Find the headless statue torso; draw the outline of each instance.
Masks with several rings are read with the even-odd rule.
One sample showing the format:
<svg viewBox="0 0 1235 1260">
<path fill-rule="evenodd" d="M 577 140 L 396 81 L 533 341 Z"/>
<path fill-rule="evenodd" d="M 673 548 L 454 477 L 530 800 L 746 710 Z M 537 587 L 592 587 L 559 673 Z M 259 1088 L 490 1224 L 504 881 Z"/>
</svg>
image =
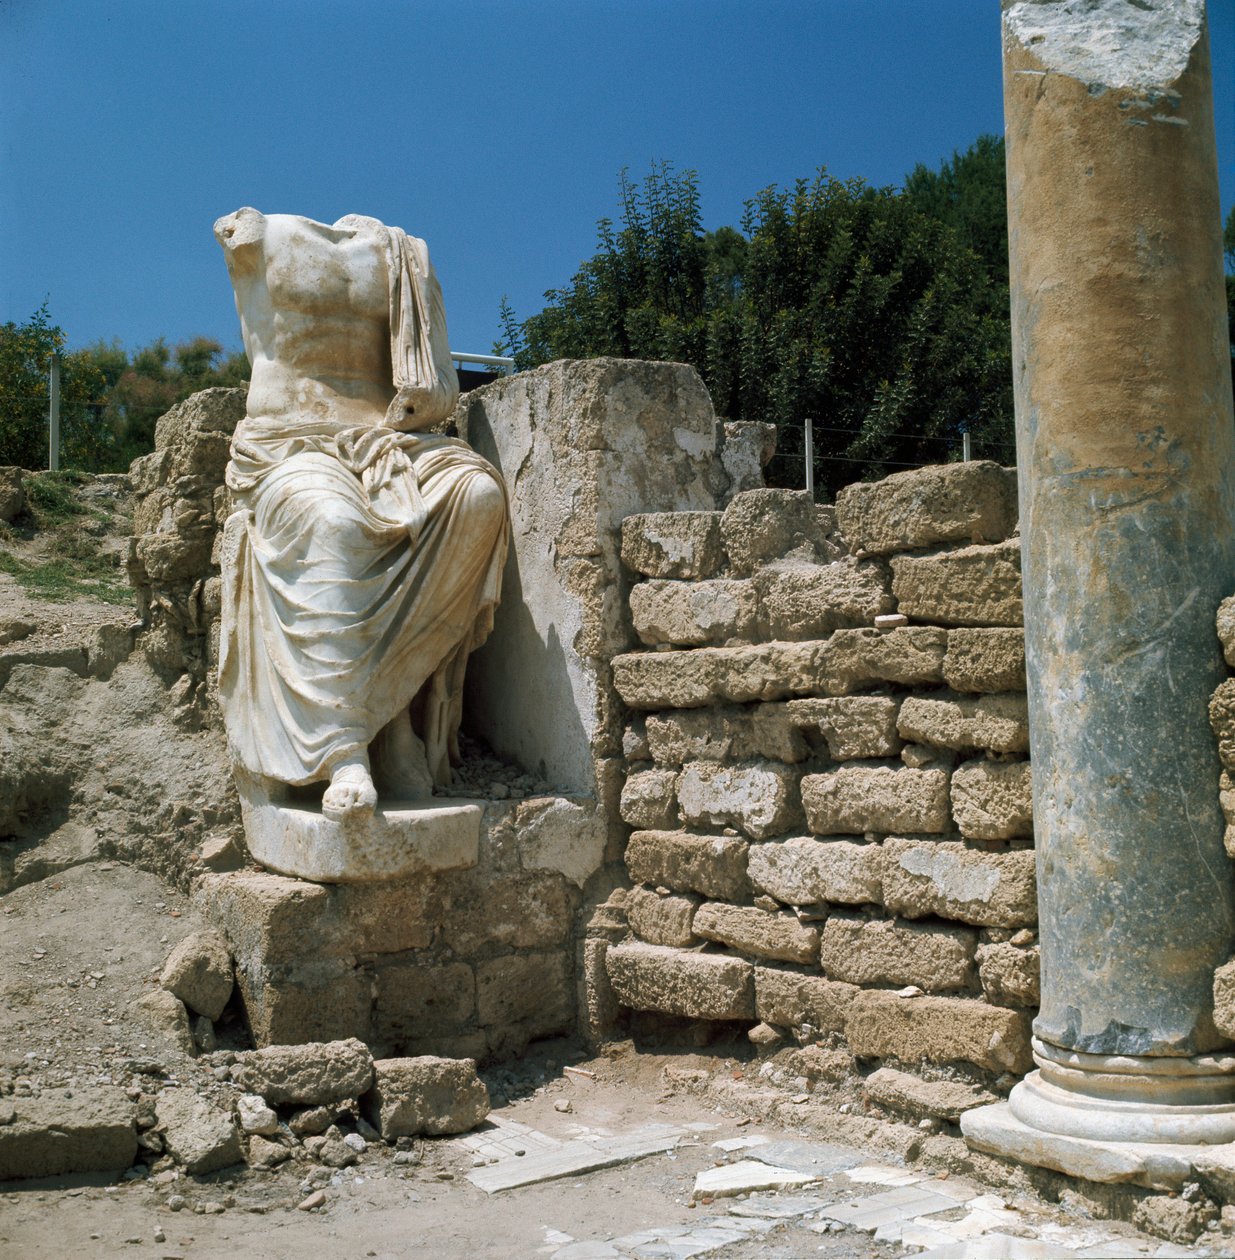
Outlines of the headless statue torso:
<svg viewBox="0 0 1235 1260">
<path fill-rule="evenodd" d="M 247 774 L 273 785 L 329 781 L 321 807 L 332 818 L 372 809 L 377 797 L 370 764 L 370 749 L 382 760 L 386 794 L 403 800 L 448 783 L 457 732 L 465 658 L 491 628 L 507 534 L 504 490 L 495 471 L 462 443 L 420 431 L 446 418 L 457 395 L 440 294 L 424 244 L 374 220 L 351 215 L 330 227 L 298 216 L 261 214 L 247 207 L 216 222 L 215 234 L 226 254 L 252 373 L 246 417 L 234 435 L 227 480 L 239 507 L 225 529 L 223 634 L 218 688 L 234 757 Z"/>
</svg>

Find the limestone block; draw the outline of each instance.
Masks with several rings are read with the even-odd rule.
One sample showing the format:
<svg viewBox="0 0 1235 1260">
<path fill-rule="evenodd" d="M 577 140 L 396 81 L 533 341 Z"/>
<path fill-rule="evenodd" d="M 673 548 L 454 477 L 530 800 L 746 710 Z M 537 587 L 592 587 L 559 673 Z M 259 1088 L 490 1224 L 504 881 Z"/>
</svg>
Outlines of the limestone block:
<svg viewBox="0 0 1235 1260">
<path fill-rule="evenodd" d="M 654 580 L 638 583 L 630 592 L 630 606 L 634 628 L 642 642 L 649 645 L 667 644 L 681 646 L 722 645 L 730 640 L 753 638 L 757 624 L 759 600 L 754 581 L 738 579 L 715 579 L 697 582 Z"/>
<path fill-rule="evenodd" d="M 670 829 L 678 822 L 676 790 L 678 774 L 671 770 L 656 769 L 637 772 L 628 776 L 622 790 L 620 810 L 622 819 L 632 827 L 647 829 Z"/>
<path fill-rule="evenodd" d="M 627 869 L 632 881 L 653 886 L 663 886 L 679 892 L 696 892 L 708 897 L 737 902 L 745 899 L 750 894 L 750 884 L 747 874 L 748 841 L 738 836 L 708 836 L 679 832 L 647 830 L 634 832 L 630 837 L 626 854 Z"/>
<path fill-rule="evenodd" d="M 804 964 L 816 962 L 819 952 L 819 932 L 813 927 L 800 923 L 795 915 L 782 912 L 772 912 L 752 906 L 739 906 L 715 902 L 705 902 L 695 913 L 693 927 L 698 936 L 729 946 L 741 952 L 775 960 Z"/>
<path fill-rule="evenodd" d="M 243 1161 L 244 1151 L 240 1134 L 230 1113 L 216 1107 L 188 1088 L 171 1088 L 160 1091 L 155 1101 L 158 1130 L 162 1133 L 167 1151 L 192 1175 L 203 1175 Z"/>
<path fill-rule="evenodd" d="M 684 766 L 677 787 L 678 800 L 684 821 L 690 825 L 735 826 L 755 839 L 765 839 L 785 832 L 801 820 L 798 789 L 800 774 L 791 767 L 771 762 L 726 766 L 711 762 L 691 762 Z"/>
<path fill-rule="evenodd" d="M 315 1106 L 336 1103 L 358 1098 L 367 1091 L 372 1080 L 372 1057 L 364 1044 L 354 1038 L 340 1041 L 291 1046 L 277 1045 L 238 1054 L 229 1072 L 230 1078 L 246 1092 L 260 1095 L 271 1105 L 298 1104 Z"/>
<path fill-rule="evenodd" d="M 142 1023 L 176 1047 L 182 1053 L 192 1057 L 196 1057 L 197 1049 L 192 1034 L 189 1018 L 184 1004 L 173 994 L 162 988 L 143 994 L 132 1003 L 132 1009 Z"/>
<path fill-rule="evenodd" d="M 1040 1001 L 1040 952 L 1037 945 L 1025 948 L 1005 942 L 980 945 L 976 951 L 982 987 L 988 1001 L 993 1004 L 1020 1007 L 1036 1007 Z"/>
<path fill-rule="evenodd" d="M 827 642 L 816 666 L 825 684 L 817 689 L 837 696 L 846 695 L 863 688 L 884 683 L 914 686 L 941 682 L 943 665 L 947 644 L 947 631 L 932 626 L 909 626 L 886 631 L 869 628 L 836 631 Z"/>
<path fill-rule="evenodd" d="M 690 895 L 662 895 L 650 889 L 638 885 L 631 889 L 627 902 L 627 912 L 631 928 L 639 939 L 650 944 L 679 947 L 695 945 L 698 939 L 693 930 L 693 921 L 700 902 L 698 897 Z"/>
<path fill-rule="evenodd" d="M 852 1055 L 846 1050 L 829 1048 L 822 1045 L 808 1045 L 790 1052 L 788 1059 L 791 1070 L 812 1082 L 821 1080 L 833 1083 L 840 1083 L 856 1074 L 856 1063 Z"/>
<path fill-rule="evenodd" d="M 696 953 L 641 943 L 628 943 L 608 948 L 606 960 L 611 983 L 620 1005 L 634 1010 L 651 1011 L 705 1020 L 752 1020 L 754 1016 L 754 968 L 750 962 L 729 955 Z"/>
<path fill-rule="evenodd" d="M 790 700 L 786 706 L 791 719 L 805 727 L 817 728 L 826 740 L 829 756 L 838 761 L 860 758 L 870 759 L 895 756 L 901 751 L 902 741 L 897 731 L 897 721 L 901 699 L 884 696 L 845 696 L 841 697 Z"/>
<path fill-rule="evenodd" d="M 701 648 L 692 651 L 635 653 L 618 656 L 612 662 L 614 686 L 622 700 L 633 709 L 684 709 L 716 704 L 774 700 L 793 695 L 811 694 L 822 689 L 821 661 L 826 645 L 820 642 L 772 643 L 757 646 Z"/>
<path fill-rule="evenodd" d="M 610 942 L 604 939 L 589 939 L 583 941 L 583 973 L 582 977 L 583 999 L 581 1006 L 581 1032 L 589 1044 L 595 1045 L 607 1037 L 619 1018 L 619 1005 L 608 976 L 606 960 Z"/>
<path fill-rule="evenodd" d="M 373 1017 L 373 1036 L 376 1044 L 401 1046 L 418 1037 L 435 1036 L 461 1031 L 474 1019 L 476 1011 L 476 984 L 472 967 L 463 962 L 431 963 L 413 957 L 379 963 L 374 974 L 375 999 Z"/>
<path fill-rule="evenodd" d="M 760 629 L 765 639 L 795 641 L 823 638 L 836 629 L 871 625 L 876 616 L 893 610 L 889 572 L 882 563 L 861 561 L 848 557 L 828 564 L 782 561 L 759 570 L 755 578 L 759 594 Z"/>
<path fill-rule="evenodd" d="M 1219 1211 L 1216 1205 L 1202 1197 L 1195 1201 L 1172 1195 L 1148 1195 L 1137 1203 L 1132 1215 L 1132 1223 L 1138 1229 L 1165 1239 L 1177 1245 L 1194 1244 L 1206 1227 L 1218 1219 Z"/>
<path fill-rule="evenodd" d="M 828 977 L 864 986 L 917 986 L 929 992 L 968 989 L 974 981 L 974 959 L 977 937 L 972 929 L 865 918 L 846 914 L 832 914 L 824 925 L 820 946 L 820 967 Z"/>
<path fill-rule="evenodd" d="M 947 651 L 943 665 L 943 680 L 955 690 L 963 692 L 995 693 L 1024 691 L 1026 686 L 1024 636 L 1023 629 L 1018 627 L 1001 627 L 979 628 L 954 628 L 948 632 Z"/>
<path fill-rule="evenodd" d="M 934 915 L 980 926 L 1015 928 L 1035 925 L 1037 921 L 1035 858 L 1032 850 L 991 853 L 968 849 L 963 843 L 890 837 L 884 843 L 885 857 L 883 879 L 884 903 L 889 910 L 913 919 Z"/>
<path fill-rule="evenodd" d="M 1223 648 L 1224 658 L 1228 666 L 1235 667 L 1235 595 L 1223 600 L 1219 606 L 1216 619 L 1216 625 L 1218 636 Z"/>
<path fill-rule="evenodd" d="M 162 987 L 178 997 L 189 1008 L 213 1021 L 220 1017 L 233 989 L 232 961 L 226 942 L 217 932 L 193 932 L 175 947 L 165 963 L 160 980 Z"/>
<path fill-rule="evenodd" d="M 739 761 L 756 759 L 798 763 L 810 755 L 809 745 L 795 722 L 791 705 L 810 702 L 791 701 L 787 703 L 769 703 L 740 708 L 689 709 L 649 715 L 645 722 L 649 753 L 657 764 L 680 765 L 689 761 Z"/>
<path fill-rule="evenodd" d="M 487 1088 L 477 1075 L 475 1061 L 471 1059 L 451 1059 L 433 1055 L 375 1060 L 373 1086 L 362 1102 L 367 1118 L 387 1141 L 417 1135 L 439 1136 L 466 1132 L 480 1124 L 489 1113 L 489 1098 Z"/>
<path fill-rule="evenodd" d="M 890 1068 L 880 1068 L 863 1081 L 863 1092 L 868 1099 L 896 1114 L 915 1120 L 934 1118 L 956 1123 L 965 1111 L 997 1101 L 997 1096 L 977 1086 L 958 1080 L 925 1080 L 915 1075 Z"/>
<path fill-rule="evenodd" d="M 603 863 L 607 836 L 606 820 L 596 800 L 585 797 L 577 799 L 559 796 L 544 796 L 522 801 L 516 809 L 515 822 L 520 838 L 520 862 L 525 870 L 557 871 L 581 889 Z"/>
<path fill-rule="evenodd" d="M 830 559 L 835 552 L 822 535 L 812 499 L 805 491 L 757 489 L 736 494 L 724 511 L 721 522 L 721 536 L 733 570 L 740 575 L 746 575 L 763 565 L 791 555 L 809 562 Z"/>
<path fill-rule="evenodd" d="M 11 1118 L 0 1126 L 0 1181 L 90 1172 L 119 1172 L 131 1166 L 137 1153 L 134 1106 L 118 1086 L 75 1086 L 67 1099 L 64 1090 L 45 1090 L 38 1095 L 3 1100 L 12 1106 Z"/>
<path fill-rule="evenodd" d="M 501 471 L 508 487 L 512 530 L 505 594 L 489 640 L 468 662 L 469 727 L 501 755 L 524 766 L 545 765 L 544 778 L 580 793 L 595 792 L 595 760 L 618 754 L 624 715 L 614 701 L 609 662 L 631 645 L 632 633 L 623 605 L 626 582 L 619 554 L 623 520 L 637 514 L 712 511 L 724 480 L 717 453 L 717 420 L 699 373 L 685 365 L 599 358 L 559 361 L 485 385 L 461 398 L 455 417 L 460 436 Z"/>
<path fill-rule="evenodd" d="M 530 1038 L 568 1032 L 573 1026 L 575 1011 L 575 991 L 571 969 L 571 957 L 566 951 L 513 955 L 478 964 L 476 968 L 477 1007 L 480 1023 L 485 1026 L 520 1024 Z"/>
<path fill-rule="evenodd" d="M 852 484 L 839 491 L 835 500 L 840 531 L 851 549 L 858 553 L 883 554 L 933 546 L 944 542 L 997 543 L 1009 537 L 1017 526 L 1017 495 L 1015 472 L 987 460 L 934 466 L 897 473 L 876 482 Z"/>
<path fill-rule="evenodd" d="M 948 772 L 941 770 L 918 770 L 902 767 L 841 766 L 838 770 L 802 778 L 802 798 L 810 831 L 818 835 L 908 832 L 927 834 L 946 832 L 950 820 L 948 806 Z"/>
<path fill-rule="evenodd" d="M 904 740 L 960 750 L 981 749 L 1004 753 L 1029 751 L 1027 699 L 1024 694 L 1010 693 L 995 695 L 973 696 L 909 697 L 902 704 L 898 720 L 898 731 Z"/>
<path fill-rule="evenodd" d="M 849 1007 L 845 1031 L 850 1050 L 859 1058 L 895 1058 L 906 1064 L 924 1060 L 933 1063 L 966 1062 L 995 1073 L 1024 1073 L 1032 1068 L 1029 1014 L 967 998 L 922 996 L 904 997 L 891 990 L 860 990 Z"/>
<path fill-rule="evenodd" d="M 1004 763 L 981 760 L 968 762 L 956 768 L 952 777 L 952 812 L 958 828 L 967 838 L 992 840 L 1033 836 L 1031 773 L 1031 765 L 1028 761 Z"/>
<path fill-rule="evenodd" d="M 756 889 L 787 905 L 804 906 L 825 903 L 856 904 L 881 902 L 883 851 L 879 845 L 844 839 L 820 840 L 809 837 L 792 837 L 750 846 L 747 868 L 750 880 Z"/>
<path fill-rule="evenodd" d="M 25 508 L 25 495 L 21 469 L 13 466 L 1 466 L 0 471 L 0 521 L 9 522 L 16 518 Z"/>
<path fill-rule="evenodd" d="M 1019 540 L 987 546 L 978 545 L 921 556 L 900 554 L 892 559 L 893 589 L 900 612 L 918 620 L 953 626 L 1021 626 L 1023 622 Z"/>
<path fill-rule="evenodd" d="M 1224 767 L 1229 771 L 1235 771 L 1235 677 L 1222 682 L 1214 692 L 1209 704 L 1209 718 L 1211 726 L 1217 739 L 1219 756 Z"/>
<path fill-rule="evenodd" d="M 725 559 L 720 532 L 721 513 L 717 511 L 678 511 L 635 514 L 626 518 L 621 525 L 621 560 L 630 570 L 652 578 L 675 579 L 704 579 L 714 576 L 722 567 Z"/>
<path fill-rule="evenodd" d="M 723 423 L 724 442 L 721 453 L 722 465 L 729 479 L 729 493 L 733 495 L 749 490 L 764 488 L 764 468 L 775 453 L 777 441 L 777 430 L 774 424 L 761 422 L 738 421 Z"/>
<path fill-rule="evenodd" d="M 1218 967 L 1215 971 L 1213 991 L 1214 999 L 1214 1022 L 1217 1029 L 1222 1036 L 1230 1040 L 1235 1040 L 1235 958 Z"/>
<path fill-rule="evenodd" d="M 578 899 L 576 891 L 560 876 L 546 872 L 538 872 L 497 875 L 491 872 L 481 872 L 452 882 L 450 912 L 442 918 L 441 939 L 457 957 L 474 957 L 495 946 L 540 949 L 564 945 L 572 936 L 572 922 Z"/>
<path fill-rule="evenodd" d="M 817 1033 L 835 1033 L 843 1031 L 849 1006 L 859 991 L 857 986 L 824 978 L 817 975 L 756 965 L 754 975 L 756 1016 L 764 1022 L 786 1028 L 796 1028 L 808 1023 Z"/>
</svg>

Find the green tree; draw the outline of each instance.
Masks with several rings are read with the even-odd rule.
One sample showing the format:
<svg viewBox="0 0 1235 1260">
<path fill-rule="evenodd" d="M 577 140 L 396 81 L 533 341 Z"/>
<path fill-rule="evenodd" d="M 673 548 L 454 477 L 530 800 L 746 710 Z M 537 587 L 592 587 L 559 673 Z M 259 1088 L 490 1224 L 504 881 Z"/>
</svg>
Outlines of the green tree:
<svg viewBox="0 0 1235 1260">
<path fill-rule="evenodd" d="M 656 166 L 640 188 L 621 175 L 621 227 L 600 221 L 598 255 L 583 263 L 569 286 L 546 293 L 550 305 L 521 324 L 504 308 L 505 348 L 523 369 L 555 358 L 605 355 L 682 360 L 699 368 L 721 416 L 779 424 L 779 456 L 770 475 L 782 484 L 801 484 L 802 421 L 808 417 L 816 424 L 817 480 L 831 491 L 855 479 L 949 457 L 965 427 L 974 435 L 979 453 L 1007 458 L 1012 434 L 1006 295 L 952 227 L 922 213 L 907 196 L 819 173 L 787 190 L 768 188 L 747 203 L 741 232 L 729 226 L 707 234 L 701 227 L 696 176 Z"/>
<path fill-rule="evenodd" d="M 48 466 L 49 373 L 52 353 L 61 354 L 60 399 L 61 463 L 68 468 L 97 468 L 106 462 L 114 444 L 112 433 L 95 404 L 105 389 L 105 377 L 87 352 L 65 352 L 65 336 L 60 327 L 51 323 L 46 303 L 22 324 L 10 321 L 0 326 L 0 464 L 17 465 L 31 470 Z"/>
</svg>

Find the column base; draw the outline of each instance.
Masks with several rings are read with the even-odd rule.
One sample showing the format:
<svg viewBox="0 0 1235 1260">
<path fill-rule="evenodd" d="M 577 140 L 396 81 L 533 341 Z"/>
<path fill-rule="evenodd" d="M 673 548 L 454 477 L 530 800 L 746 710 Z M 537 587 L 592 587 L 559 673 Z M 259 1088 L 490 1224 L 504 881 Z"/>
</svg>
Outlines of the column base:
<svg viewBox="0 0 1235 1260">
<path fill-rule="evenodd" d="M 1033 1038 L 1034 1057 L 1039 1068 L 1014 1088 L 1007 1103 L 968 1112 L 962 1118 L 962 1133 L 973 1148 L 1095 1181 L 1134 1183 L 1157 1189 L 1176 1189 L 1191 1177 L 1194 1161 L 1235 1140 L 1235 1056 L 1157 1057 L 1097 1055 L 1065 1050 Z"/>
</svg>

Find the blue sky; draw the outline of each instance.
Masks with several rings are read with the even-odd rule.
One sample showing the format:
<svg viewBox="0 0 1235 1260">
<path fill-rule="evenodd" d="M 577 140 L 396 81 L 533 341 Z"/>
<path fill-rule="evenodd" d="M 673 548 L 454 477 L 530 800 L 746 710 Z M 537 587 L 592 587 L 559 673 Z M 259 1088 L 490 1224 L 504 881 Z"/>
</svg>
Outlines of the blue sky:
<svg viewBox="0 0 1235 1260">
<path fill-rule="evenodd" d="M 486 352 L 499 332 L 498 307 L 504 294 L 521 317 L 541 309 L 544 290 L 564 284 L 595 247 L 595 220 L 617 214 L 617 172 L 641 178 L 655 159 L 698 170 L 707 226 L 738 222 L 744 200 L 770 183 L 787 184 L 825 164 L 834 174 L 896 184 L 920 160 L 932 166 L 982 133 L 1002 131 L 998 4 L 991 0 L 250 0 L 0 0 L 0 320 L 25 320 L 45 298 L 72 346 L 116 337 L 131 349 L 163 335 L 173 342 L 203 333 L 238 348 L 239 334 L 226 271 L 210 230 L 213 219 L 244 204 L 331 221 L 349 212 L 369 214 L 427 239 L 444 287 L 453 349 Z M 1235 201 L 1235 6 L 1210 0 L 1223 208 Z"/>
</svg>

